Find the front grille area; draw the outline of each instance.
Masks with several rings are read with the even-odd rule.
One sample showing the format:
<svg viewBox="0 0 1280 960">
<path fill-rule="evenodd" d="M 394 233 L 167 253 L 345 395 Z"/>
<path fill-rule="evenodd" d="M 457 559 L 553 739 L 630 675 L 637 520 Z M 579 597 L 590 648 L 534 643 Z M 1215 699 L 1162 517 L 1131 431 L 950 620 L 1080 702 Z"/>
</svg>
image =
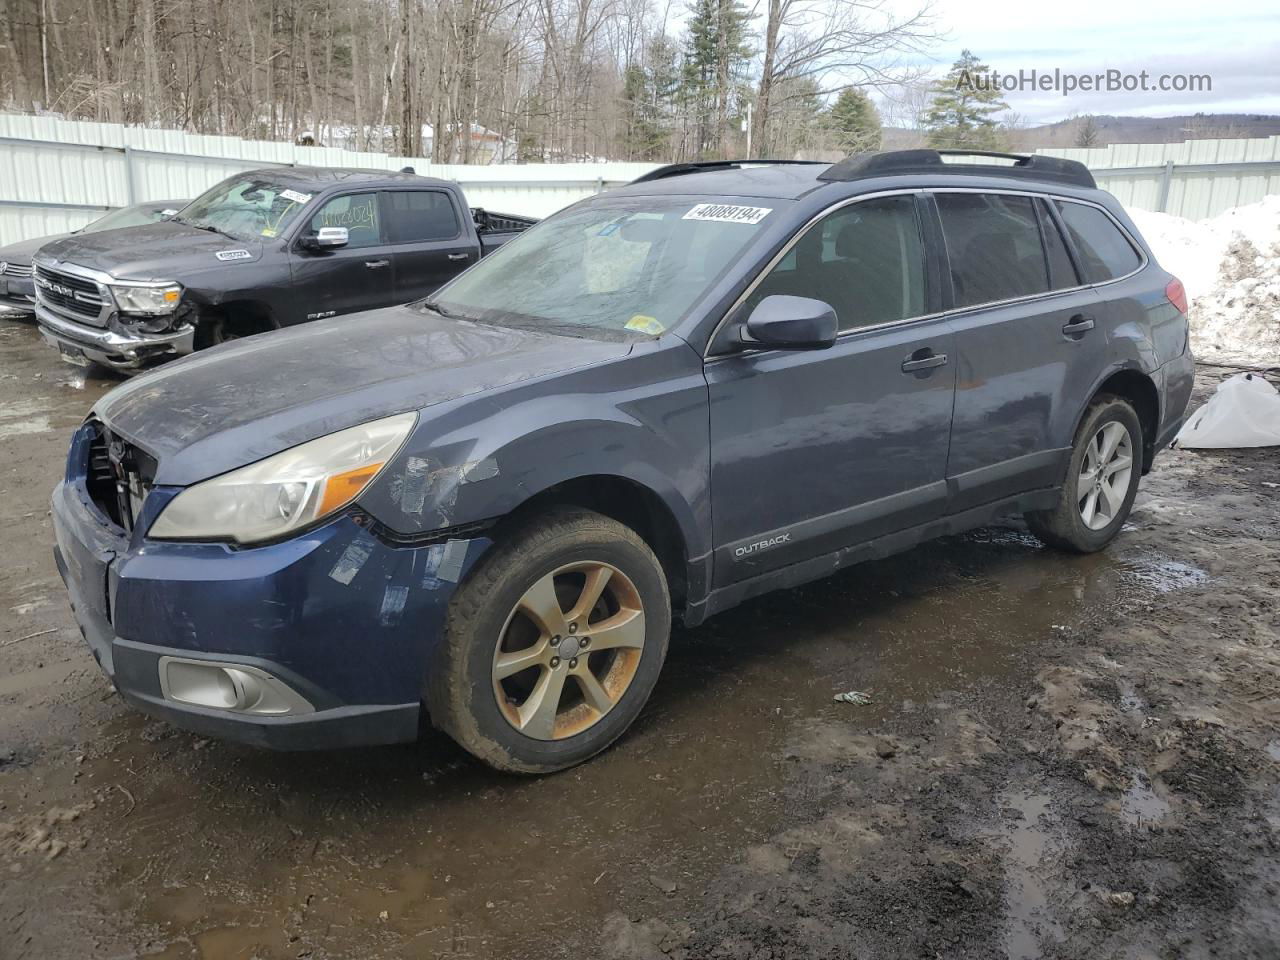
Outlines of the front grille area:
<svg viewBox="0 0 1280 960">
<path fill-rule="evenodd" d="M 132 532 L 133 526 L 153 485 L 156 469 L 156 460 L 133 445 L 115 436 L 100 421 L 94 420 L 89 423 L 93 431 L 86 468 L 86 486 L 91 500 L 103 515 L 126 532 Z"/>
<path fill-rule="evenodd" d="M 104 302 L 97 283 L 86 278 L 36 265 L 35 270 L 35 281 L 39 297 L 48 305 L 65 313 L 96 321 L 102 313 Z"/>
<path fill-rule="evenodd" d="M 12 263 L 5 263 L 3 271 L 0 271 L 0 275 L 8 277 L 27 278 L 31 277 L 33 269 L 31 265 L 27 265 Z"/>
</svg>

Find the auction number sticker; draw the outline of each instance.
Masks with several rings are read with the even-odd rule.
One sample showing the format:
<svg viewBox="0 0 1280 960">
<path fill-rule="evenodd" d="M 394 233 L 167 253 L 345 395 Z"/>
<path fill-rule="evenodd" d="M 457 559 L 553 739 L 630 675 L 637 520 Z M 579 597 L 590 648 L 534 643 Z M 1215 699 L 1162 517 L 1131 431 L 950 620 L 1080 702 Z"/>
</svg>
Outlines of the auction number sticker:
<svg viewBox="0 0 1280 960">
<path fill-rule="evenodd" d="M 772 208 L 707 203 L 697 205 L 685 214 L 682 219 L 737 223 L 757 224 L 769 214 Z"/>
<path fill-rule="evenodd" d="M 286 189 L 280 192 L 280 196 L 286 199 L 299 204 L 306 204 L 312 197 L 312 195 L 295 191 L 291 189 Z"/>
</svg>

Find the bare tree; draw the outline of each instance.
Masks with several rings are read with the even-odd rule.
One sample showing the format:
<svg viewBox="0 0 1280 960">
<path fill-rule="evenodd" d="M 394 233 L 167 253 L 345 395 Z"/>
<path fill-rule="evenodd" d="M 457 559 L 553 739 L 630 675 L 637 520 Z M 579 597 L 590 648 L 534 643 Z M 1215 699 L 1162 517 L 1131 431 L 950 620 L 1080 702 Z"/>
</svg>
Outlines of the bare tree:
<svg viewBox="0 0 1280 960">
<path fill-rule="evenodd" d="M 766 151 L 776 135 L 773 120 L 778 102 L 798 93 L 779 90 L 786 81 L 813 80 L 817 85 L 818 94 L 824 96 L 852 84 L 865 88 L 878 88 L 912 82 L 923 72 L 907 63 L 904 54 L 921 49 L 936 39 L 932 9 L 928 0 L 902 14 L 887 0 L 768 0 L 762 55 L 762 70 L 757 90 L 754 115 L 754 140 Z"/>
</svg>

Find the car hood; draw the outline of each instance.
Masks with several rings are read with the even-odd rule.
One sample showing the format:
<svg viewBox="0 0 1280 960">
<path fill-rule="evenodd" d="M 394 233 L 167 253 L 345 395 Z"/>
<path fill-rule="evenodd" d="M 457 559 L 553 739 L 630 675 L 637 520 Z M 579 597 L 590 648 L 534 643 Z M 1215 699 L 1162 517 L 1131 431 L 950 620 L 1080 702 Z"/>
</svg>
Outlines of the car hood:
<svg viewBox="0 0 1280 960">
<path fill-rule="evenodd" d="M 237 263 L 258 260 L 263 248 L 259 242 L 242 240 L 172 221 L 162 221 L 156 223 L 67 236 L 48 245 L 42 252 L 42 259 L 49 258 L 99 271 L 120 279 L 147 281 L 183 280 L 194 273 L 233 266 Z M 228 255 L 236 251 L 232 257 L 221 259 L 218 254 Z"/>
<path fill-rule="evenodd" d="M 66 235 L 52 235 L 20 241 L 0 248 L 0 262 L 13 263 L 23 265 L 29 265 L 33 256 L 41 247 L 64 237 Z"/>
<path fill-rule="evenodd" d="M 425 408 L 513 383 L 627 355 L 631 343 L 602 341 L 448 319 L 420 308 L 401 306 L 346 316 L 246 338 L 168 364 L 116 387 L 96 404 L 95 413 L 109 428 L 157 458 L 156 484 L 187 485 L 264 458 L 289 447 L 373 419 Z"/>
</svg>

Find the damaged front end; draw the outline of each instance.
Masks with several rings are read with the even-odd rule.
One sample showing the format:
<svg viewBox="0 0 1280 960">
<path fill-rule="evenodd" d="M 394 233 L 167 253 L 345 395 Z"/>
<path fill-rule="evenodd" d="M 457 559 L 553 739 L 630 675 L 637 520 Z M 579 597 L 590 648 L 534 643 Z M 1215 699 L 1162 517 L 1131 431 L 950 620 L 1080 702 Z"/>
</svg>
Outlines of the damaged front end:
<svg viewBox="0 0 1280 960">
<path fill-rule="evenodd" d="M 195 339 L 195 309 L 184 301 L 179 283 L 118 280 L 110 275 L 65 262 L 37 258 L 34 264 L 37 321 L 44 337 L 59 350 L 65 360 L 79 365 L 94 362 L 125 372 L 135 372 L 157 360 L 192 353 Z"/>
</svg>

